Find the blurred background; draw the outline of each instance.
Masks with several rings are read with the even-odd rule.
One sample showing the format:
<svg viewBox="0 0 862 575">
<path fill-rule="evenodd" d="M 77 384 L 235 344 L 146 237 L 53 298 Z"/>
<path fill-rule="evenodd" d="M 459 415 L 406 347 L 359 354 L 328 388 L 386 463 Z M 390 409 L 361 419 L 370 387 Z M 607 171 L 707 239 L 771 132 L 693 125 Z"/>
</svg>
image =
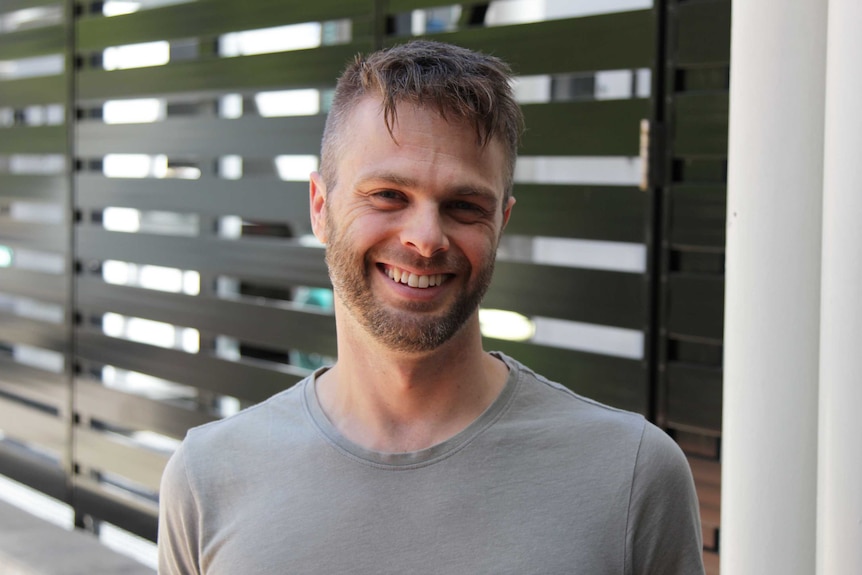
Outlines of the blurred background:
<svg viewBox="0 0 862 575">
<path fill-rule="evenodd" d="M 321 250 L 308 226 L 307 175 L 318 166 L 319 142 L 336 77 L 352 55 L 418 37 L 429 37 L 496 54 L 511 63 L 517 76 L 514 87 L 528 124 L 516 171 L 516 208 L 500 249 L 496 277 L 480 312 L 487 349 L 500 349 L 581 394 L 648 416 L 676 439 L 690 458 L 700 497 L 708 573 L 718 573 L 718 550 L 730 0 L 507 0 L 456 3 L 436 0 L 244 0 L 109 0 L 104 2 L 8 0 L 0 4 L 0 496 L 64 526 L 84 528 L 148 565 L 154 565 L 158 485 L 163 466 L 189 427 L 230 415 L 287 387 L 336 356 L 332 296 Z"/>
</svg>

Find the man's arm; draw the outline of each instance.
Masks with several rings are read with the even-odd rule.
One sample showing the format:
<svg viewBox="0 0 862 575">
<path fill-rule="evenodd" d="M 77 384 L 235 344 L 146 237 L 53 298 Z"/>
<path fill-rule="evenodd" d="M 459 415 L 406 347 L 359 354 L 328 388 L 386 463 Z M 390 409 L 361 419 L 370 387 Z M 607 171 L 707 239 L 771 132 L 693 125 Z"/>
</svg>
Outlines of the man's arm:
<svg viewBox="0 0 862 575">
<path fill-rule="evenodd" d="M 634 472 L 627 531 L 628 565 L 625 572 L 635 575 L 700 575 L 704 573 L 702 554 L 702 536 L 698 501 L 689 465 L 681 450 L 669 436 L 653 425 L 646 424 Z"/>
<path fill-rule="evenodd" d="M 199 545 L 199 515 L 197 503 L 188 478 L 183 448 L 182 444 L 169 461 L 162 476 L 159 503 L 158 558 L 158 575 L 187 575 L 200 573 L 198 557 Z"/>
</svg>

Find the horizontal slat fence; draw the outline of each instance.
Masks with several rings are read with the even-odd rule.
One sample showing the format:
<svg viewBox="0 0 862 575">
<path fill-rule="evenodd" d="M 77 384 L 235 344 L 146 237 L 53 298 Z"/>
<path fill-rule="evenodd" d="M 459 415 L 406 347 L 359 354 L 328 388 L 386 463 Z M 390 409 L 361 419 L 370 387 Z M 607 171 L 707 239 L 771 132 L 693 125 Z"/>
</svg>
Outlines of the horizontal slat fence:
<svg viewBox="0 0 862 575">
<path fill-rule="evenodd" d="M 41 9 L 54 16 L 19 30 L 0 30 L 0 88 L 0 474 L 32 486 L 59 500 L 70 501 L 70 479 L 73 468 L 70 434 L 73 416 L 71 406 L 71 329 L 72 323 L 70 226 L 71 194 L 68 170 L 71 153 L 67 111 L 69 78 L 67 71 L 69 37 L 62 3 L 11 1 L 0 4 L 1 19 L 10 11 Z M 29 68 L 28 62 L 42 62 L 41 68 L 21 75 L 13 71 Z"/>
<path fill-rule="evenodd" d="M 111 2 L 4 3 L 5 14 L 25 7 L 59 8 L 62 18 L 45 16 L 44 25 L 0 33 L 0 61 L 59 55 L 67 73 L 0 78 L 0 471 L 72 504 L 79 522 L 107 522 L 154 540 L 157 514 L 158 476 L 176 444 L 191 426 L 205 424 L 287 388 L 336 354 L 330 285 L 320 246 L 309 237 L 307 173 L 316 168 L 321 135 L 335 78 L 355 54 L 421 36 L 488 51 L 512 63 L 528 129 L 525 134 L 514 188 L 517 204 L 499 255 L 495 279 L 482 306 L 525 315 L 536 335 L 510 340 L 486 333 L 486 347 L 510 353 L 538 371 L 587 396 L 650 416 L 676 431 L 718 437 L 720 414 L 720 374 L 711 355 L 721 341 L 721 275 L 708 273 L 723 248 L 723 189 L 716 180 L 726 145 L 726 91 L 703 89 L 727 65 L 724 34 L 706 25 L 710 18 L 724 17 L 726 2 L 704 0 L 671 6 L 676 56 L 673 82 L 686 78 L 686 90 L 672 83 L 667 126 L 673 136 L 667 173 L 683 174 L 666 185 L 641 190 L 640 121 L 654 116 L 665 86 L 655 85 L 662 12 L 645 4 L 641 10 L 548 13 L 537 21 L 517 14 L 519 2 L 458 3 L 429 0 L 182 0 L 104 17 Z M 668 276 L 660 319 L 662 368 L 657 390 L 648 338 L 660 338 L 652 322 L 656 271 Z M 32 121 L 52 105 L 64 109 L 62 121 Z M 655 217 L 662 221 L 668 245 L 653 237 Z M 115 111 L 133 103 L 146 117 Z M 664 195 L 665 212 L 655 214 L 656 192 Z M 653 270 L 653 250 L 660 249 L 661 270 Z M 270 46 L 260 46 L 261 31 L 269 35 Z M 134 45 L 150 43 L 134 55 Z"/>
</svg>

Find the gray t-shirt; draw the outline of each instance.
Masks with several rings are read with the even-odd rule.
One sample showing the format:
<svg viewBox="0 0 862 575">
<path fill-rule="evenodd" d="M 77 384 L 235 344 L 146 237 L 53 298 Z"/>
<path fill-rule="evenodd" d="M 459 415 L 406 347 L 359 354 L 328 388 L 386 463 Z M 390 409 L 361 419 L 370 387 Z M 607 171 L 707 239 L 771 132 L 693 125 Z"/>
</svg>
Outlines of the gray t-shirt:
<svg viewBox="0 0 862 575">
<path fill-rule="evenodd" d="M 679 448 L 668 436 L 640 416 L 598 404 L 545 379 L 510 358 L 500 355 L 511 369 L 501 396 L 474 422 L 451 439 L 418 452 L 389 454 L 367 450 L 344 438 L 326 418 L 316 398 L 314 375 L 272 398 L 232 417 L 191 430 L 169 463 L 162 481 L 159 544 L 159 573 L 256 574 L 483 574 L 686 575 L 703 573 L 698 506 L 689 467 Z"/>
</svg>

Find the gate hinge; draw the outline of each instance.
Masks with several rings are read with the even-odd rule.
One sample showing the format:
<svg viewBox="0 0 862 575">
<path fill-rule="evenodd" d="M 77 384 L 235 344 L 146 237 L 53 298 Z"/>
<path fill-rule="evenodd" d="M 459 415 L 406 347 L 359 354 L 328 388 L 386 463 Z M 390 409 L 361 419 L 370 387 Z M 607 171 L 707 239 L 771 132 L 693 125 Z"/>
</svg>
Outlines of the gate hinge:
<svg viewBox="0 0 862 575">
<path fill-rule="evenodd" d="M 662 125 L 648 119 L 642 119 L 640 123 L 639 144 L 640 174 L 639 189 L 646 192 L 652 187 L 662 185 L 662 156 L 660 147 L 662 142 Z"/>
</svg>

